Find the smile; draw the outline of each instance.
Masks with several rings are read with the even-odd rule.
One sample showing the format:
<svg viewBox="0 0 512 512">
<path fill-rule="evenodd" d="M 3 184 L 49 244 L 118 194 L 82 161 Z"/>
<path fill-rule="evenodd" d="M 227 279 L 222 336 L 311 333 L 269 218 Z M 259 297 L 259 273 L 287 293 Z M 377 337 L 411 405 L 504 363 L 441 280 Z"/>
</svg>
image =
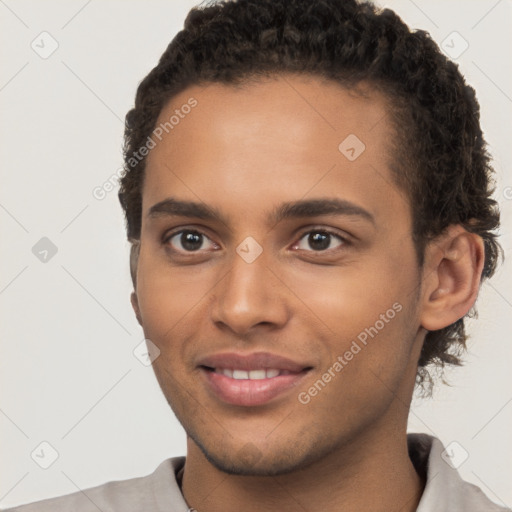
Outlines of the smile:
<svg viewBox="0 0 512 512">
<path fill-rule="evenodd" d="M 216 399 L 228 404 L 246 407 L 260 406 L 285 396 L 286 392 L 294 388 L 308 373 L 312 369 L 311 365 L 300 363 L 284 357 L 268 353 L 258 352 L 260 353 L 244 354 L 226 353 L 213 355 L 200 360 L 198 366 L 208 393 Z"/>
<path fill-rule="evenodd" d="M 259 380 L 273 378 L 283 375 L 290 374 L 290 372 L 286 370 L 274 369 L 257 369 L 249 371 L 238 369 L 216 368 L 212 370 L 217 373 L 236 380 Z"/>
</svg>

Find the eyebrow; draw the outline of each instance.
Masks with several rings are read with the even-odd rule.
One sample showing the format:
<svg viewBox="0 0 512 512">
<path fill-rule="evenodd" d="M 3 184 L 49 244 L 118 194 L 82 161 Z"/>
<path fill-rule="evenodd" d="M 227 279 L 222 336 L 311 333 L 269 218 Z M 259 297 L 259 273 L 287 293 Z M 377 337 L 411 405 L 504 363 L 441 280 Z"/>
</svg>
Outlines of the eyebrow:
<svg viewBox="0 0 512 512">
<path fill-rule="evenodd" d="M 336 198 L 321 198 L 317 199 L 301 200 L 283 203 L 274 209 L 267 218 L 269 224 L 276 224 L 285 219 L 305 217 L 309 218 L 326 215 L 358 217 L 375 225 L 375 218 L 369 211 L 349 201 Z M 179 200 L 171 197 L 155 204 L 149 210 L 147 216 L 151 218 L 157 218 L 163 216 L 179 216 L 206 220 L 219 221 L 226 225 L 229 224 L 229 219 L 218 209 L 199 202 Z"/>
</svg>

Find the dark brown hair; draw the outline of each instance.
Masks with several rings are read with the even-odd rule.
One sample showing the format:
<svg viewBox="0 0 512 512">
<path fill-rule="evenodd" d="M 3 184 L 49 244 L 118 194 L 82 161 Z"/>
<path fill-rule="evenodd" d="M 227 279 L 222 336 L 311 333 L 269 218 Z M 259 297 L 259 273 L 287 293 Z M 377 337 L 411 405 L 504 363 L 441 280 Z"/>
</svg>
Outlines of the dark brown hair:
<svg viewBox="0 0 512 512">
<path fill-rule="evenodd" d="M 296 73 L 329 79 L 351 89 L 364 82 L 383 92 L 389 101 L 396 132 L 392 168 L 397 185 L 407 191 L 412 209 L 414 241 L 421 267 L 425 245 L 451 225 L 459 224 L 482 237 L 485 245 L 485 261 L 482 279 L 493 275 L 500 250 L 494 232 L 500 223 L 497 203 L 491 198 L 493 173 L 479 121 L 479 106 L 473 89 L 467 85 L 456 64 L 446 58 L 425 31 L 411 31 L 393 11 L 353 0 L 239 0 L 215 2 L 192 9 L 186 19 L 183 30 L 176 35 L 154 68 L 138 86 L 134 108 L 126 115 L 125 142 L 125 167 L 119 197 L 126 216 L 128 237 L 132 244 L 132 264 L 136 260 L 141 224 L 141 214 L 145 161 L 138 154 L 155 128 L 158 116 L 167 102 L 190 85 L 212 82 L 236 85 L 282 73 Z M 417 383 L 433 382 L 426 366 L 432 364 L 442 369 L 446 363 L 458 365 L 467 337 L 462 319 L 441 330 L 428 332 L 419 361 Z"/>
</svg>

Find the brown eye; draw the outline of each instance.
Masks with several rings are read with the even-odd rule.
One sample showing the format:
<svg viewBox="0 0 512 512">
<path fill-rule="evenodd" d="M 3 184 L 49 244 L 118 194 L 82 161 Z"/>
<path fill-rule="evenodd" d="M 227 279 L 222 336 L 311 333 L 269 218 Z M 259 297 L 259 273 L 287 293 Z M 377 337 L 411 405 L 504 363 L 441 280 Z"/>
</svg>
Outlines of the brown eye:
<svg viewBox="0 0 512 512">
<path fill-rule="evenodd" d="M 295 248 L 308 251 L 315 251 L 317 252 L 335 249 L 347 242 L 339 235 L 327 231 L 319 230 L 315 230 L 304 234 L 295 246 Z"/>
<path fill-rule="evenodd" d="M 208 249 L 208 245 L 215 246 L 215 245 L 205 234 L 192 230 L 182 230 L 182 231 L 172 234 L 165 242 L 170 245 L 172 249 L 181 252 L 195 252 Z"/>
</svg>

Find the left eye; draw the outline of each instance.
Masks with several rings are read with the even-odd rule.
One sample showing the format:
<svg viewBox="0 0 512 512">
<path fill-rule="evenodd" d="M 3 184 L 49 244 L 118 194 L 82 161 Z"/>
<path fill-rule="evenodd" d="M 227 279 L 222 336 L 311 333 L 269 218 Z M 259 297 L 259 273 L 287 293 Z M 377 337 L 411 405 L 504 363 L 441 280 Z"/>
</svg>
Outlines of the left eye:
<svg viewBox="0 0 512 512">
<path fill-rule="evenodd" d="M 184 252 L 193 252 L 208 249 L 208 241 L 215 248 L 216 244 L 210 240 L 207 236 L 199 232 L 191 230 L 183 230 L 169 237 L 166 242 L 170 244 L 176 250 Z"/>
<path fill-rule="evenodd" d="M 318 230 L 316 231 L 311 231 L 303 235 L 299 241 L 294 247 L 303 250 L 312 250 L 316 252 L 324 251 L 330 249 L 334 249 L 342 245 L 346 242 L 341 236 L 327 231 Z M 337 245 L 333 246 L 333 239 L 337 239 Z M 308 245 L 311 249 L 307 249 Z"/>
</svg>

